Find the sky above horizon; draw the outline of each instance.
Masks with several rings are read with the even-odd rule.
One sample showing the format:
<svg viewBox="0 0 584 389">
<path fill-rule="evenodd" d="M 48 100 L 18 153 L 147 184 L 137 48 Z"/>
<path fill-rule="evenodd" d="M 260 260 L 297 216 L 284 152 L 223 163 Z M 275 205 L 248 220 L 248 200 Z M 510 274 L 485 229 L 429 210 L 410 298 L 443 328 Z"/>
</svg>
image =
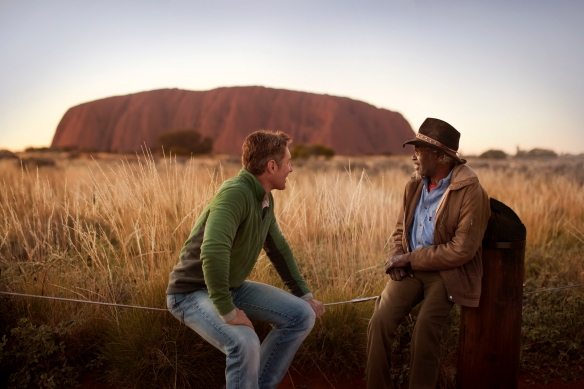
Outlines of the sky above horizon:
<svg viewBox="0 0 584 389">
<path fill-rule="evenodd" d="M 328 0 L 272 1 L 85 0 L 63 1 L 1 0 L 0 5 L 0 148 L 20 150 L 28 146 L 49 146 L 59 121 L 69 107 L 101 98 L 163 88 L 206 90 L 222 87 L 256 85 L 348 97 L 401 113 L 416 132 L 425 117 L 437 117 L 450 123 L 462 133 L 460 147 L 463 155 L 499 148 L 513 155 L 517 149 L 544 148 L 571 154 L 584 153 L 584 78 L 581 74 L 584 61 L 584 3 L 576 1 L 361 1 Z"/>
</svg>

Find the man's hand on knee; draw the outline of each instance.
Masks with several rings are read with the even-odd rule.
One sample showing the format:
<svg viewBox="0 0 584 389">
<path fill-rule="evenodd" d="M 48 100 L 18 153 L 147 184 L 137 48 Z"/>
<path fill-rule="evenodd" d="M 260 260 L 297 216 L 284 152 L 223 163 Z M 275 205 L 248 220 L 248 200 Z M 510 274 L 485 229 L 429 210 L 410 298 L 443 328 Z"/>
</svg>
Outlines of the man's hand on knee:
<svg viewBox="0 0 584 389">
<path fill-rule="evenodd" d="M 409 257 L 410 257 L 409 253 L 405 253 L 407 254 L 395 255 L 388 258 L 385 264 L 385 268 L 386 274 L 389 274 L 392 280 L 396 281 L 400 281 L 408 276 L 413 278 L 413 272 L 410 264 Z"/>
<path fill-rule="evenodd" d="M 396 281 L 400 281 L 407 277 L 413 277 L 413 272 L 409 260 L 409 254 L 403 254 L 401 255 L 395 255 L 391 257 L 386 261 L 385 266 L 386 274 L 389 274 L 392 280 Z"/>
<path fill-rule="evenodd" d="M 315 312 L 316 318 L 319 318 L 323 313 L 324 315 L 325 309 L 324 304 L 319 301 L 314 299 L 309 299 L 311 300 L 306 300 Z"/>
<path fill-rule="evenodd" d="M 244 311 L 237 308 L 235 308 L 236 312 L 236 317 L 227 323 L 227 324 L 236 325 L 245 325 L 255 330 L 252 323 L 251 322 L 247 316 Z"/>
<path fill-rule="evenodd" d="M 410 267 L 407 268 L 393 268 L 388 270 L 388 273 L 393 281 L 400 281 L 408 276 L 413 277 L 413 273 Z"/>
</svg>

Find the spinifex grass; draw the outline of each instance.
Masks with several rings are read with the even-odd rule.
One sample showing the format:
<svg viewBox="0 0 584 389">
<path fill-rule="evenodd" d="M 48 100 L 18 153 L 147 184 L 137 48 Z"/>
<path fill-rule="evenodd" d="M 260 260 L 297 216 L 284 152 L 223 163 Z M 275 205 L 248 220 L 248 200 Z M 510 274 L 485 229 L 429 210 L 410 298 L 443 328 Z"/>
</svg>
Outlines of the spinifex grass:
<svg viewBox="0 0 584 389">
<path fill-rule="evenodd" d="M 57 167 L 30 171 L 0 160 L 0 257 L 2 269 L 0 286 L 3 290 L 164 308 L 167 277 L 196 218 L 222 182 L 239 171 L 239 165 L 228 159 L 158 160 L 148 154 L 109 162 L 58 161 Z M 394 227 L 404 187 L 411 171 L 407 159 L 373 157 L 351 160 L 340 158 L 299 163 L 289 178 L 287 190 L 274 192 L 279 223 L 294 251 L 300 267 L 316 297 L 325 303 L 379 294 L 388 280 L 383 270 L 389 236 Z M 140 387 L 209 387 L 213 381 L 222 381 L 223 356 L 167 313 L 130 310 L 42 300 L 4 298 L 0 308 L 4 334 L 25 315 L 40 324 L 57 325 L 65 320 L 77 319 L 67 346 L 72 359 L 104 362 L 100 368 L 109 382 Z M 542 174 L 551 170 L 547 162 L 474 163 L 481 180 L 489 194 L 513 208 L 527 226 L 528 236 L 526 290 L 583 282 L 584 206 L 582 179 L 570 168 L 555 169 L 556 174 Z M 564 324 L 582 317 L 581 290 L 525 299 L 525 314 L 523 368 L 529 371 L 540 365 L 552 371 L 577 360 L 576 348 L 584 346 L 584 335 L 575 323 L 567 329 Z M 328 373 L 354 374 L 363 368 L 367 324 L 373 310 L 373 302 L 356 305 L 330 307 L 299 351 L 294 362 L 295 368 L 316 368 Z M 455 309 L 445 330 L 440 386 L 452 386 L 455 363 L 458 313 Z M 410 330 L 416 315 L 416 310 L 399 331 L 394 371 L 397 381 L 407 378 L 407 350 Z M 283 287 L 269 261 L 262 254 L 250 278 Z M 555 326 L 562 330 L 544 337 L 539 330 Z M 270 329 L 266 326 L 257 325 L 261 337 Z"/>
</svg>

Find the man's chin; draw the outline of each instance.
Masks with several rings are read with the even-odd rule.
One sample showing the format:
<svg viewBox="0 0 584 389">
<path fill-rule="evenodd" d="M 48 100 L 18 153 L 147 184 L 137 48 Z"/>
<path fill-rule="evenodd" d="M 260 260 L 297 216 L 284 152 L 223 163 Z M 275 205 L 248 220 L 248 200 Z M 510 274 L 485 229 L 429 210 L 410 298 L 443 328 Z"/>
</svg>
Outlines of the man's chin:
<svg viewBox="0 0 584 389">
<path fill-rule="evenodd" d="M 421 179 L 422 177 L 420 173 L 420 170 L 418 166 L 416 166 L 414 167 L 414 171 L 413 175 L 414 174 L 416 179 Z"/>
</svg>

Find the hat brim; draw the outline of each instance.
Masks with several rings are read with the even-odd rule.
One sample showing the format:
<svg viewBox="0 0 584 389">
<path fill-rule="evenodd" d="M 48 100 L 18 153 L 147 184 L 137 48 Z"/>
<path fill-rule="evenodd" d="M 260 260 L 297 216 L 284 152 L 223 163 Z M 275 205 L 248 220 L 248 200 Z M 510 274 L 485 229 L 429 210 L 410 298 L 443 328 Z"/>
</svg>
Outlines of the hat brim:
<svg viewBox="0 0 584 389">
<path fill-rule="evenodd" d="M 456 154 L 427 142 L 424 141 L 418 138 L 413 138 L 403 143 L 402 147 L 404 147 L 408 144 L 426 147 L 439 151 L 451 157 L 461 164 L 466 164 L 467 160 L 465 159 L 459 158 Z"/>
</svg>

